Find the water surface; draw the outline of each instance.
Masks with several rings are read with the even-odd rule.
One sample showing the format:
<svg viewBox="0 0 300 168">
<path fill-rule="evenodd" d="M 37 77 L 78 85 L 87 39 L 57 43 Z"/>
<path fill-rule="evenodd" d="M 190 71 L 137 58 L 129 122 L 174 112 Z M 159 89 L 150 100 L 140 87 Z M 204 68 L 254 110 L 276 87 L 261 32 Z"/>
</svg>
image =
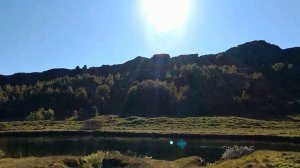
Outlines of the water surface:
<svg viewBox="0 0 300 168">
<path fill-rule="evenodd" d="M 243 146 L 255 146 L 256 150 L 261 149 L 266 150 L 289 151 L 300 151 L 300 144 L 270 141 L 244 140 L 216 139 L 200 138 L 189 139 L 187 138 L 143 138 L 107 137 L 79 136 L 52 136 L 50 137 L 0 137 L 0 148 L 6 152 L 8 156 L 16 157 L 23 156 L 39 156 L 62 155 L 86 155 L 99 150 L 103 150 L 107 151 L 116 150 L 124 153 L 129 152 L 138 155 L 144 155 L 151 156 L 155 159 L 172 160 L 184 157 L 195 155 L 201 156 L 208 161 L 212 162 L 219 159 L 224 151 L 224 146 L 242 145 Z"/>
</svg>

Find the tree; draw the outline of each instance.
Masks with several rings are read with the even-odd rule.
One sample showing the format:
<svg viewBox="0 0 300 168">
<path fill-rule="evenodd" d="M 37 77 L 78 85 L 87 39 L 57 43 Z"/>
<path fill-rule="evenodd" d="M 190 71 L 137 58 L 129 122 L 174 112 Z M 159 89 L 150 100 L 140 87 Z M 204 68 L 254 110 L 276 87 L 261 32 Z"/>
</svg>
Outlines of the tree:
<svg viewBox="0 0 300 168">
<path fill-rule="evenodd" d="M 80 99 L 81 100 L 86 100 L 88 97 L 88 95 L 85 88 L 81 87 L 77 89 L 76 92 L 76 98 Z"/>
<path fill-rule="evenodd" d="M 96 89 L 96 96 L 98 97 L 102 97 L 106 99 L 110 97 L 110 91 L 111 93 L 109 86 L 105 84 L 101 85 L 99 85 Z"/>
<path fill-rule="evenodd" d="M 95 93 L 96 92 L 97 105 L 98 104 L 100 105 L 100 109 L 99 107 L 101 113 L 103 113 L 103 109 L 105 105 L 106 104 L 108 99 L 109 99 L 111 91 L 110 90 L 109 86 L 105 84 L 101 85 L 99 85 L 96 89 Z"/>
<path fill-rule="evenodd" d="M 263 76 L 261 72 L 253 72 L 255 73 L 251 74 L 251 78 L 254 80 L 257 80 L 262 78 Z"/>
<path fill-rule="evenodd" d="M 283 70 L 285 65 L 284 63 L 280 62 L 278 63 L 276 63 L 272 65 L 272 69 L 277 72 Z"/>
<path fill-rule="evenodd" d="M 47 110 L 41 109 L 40 110 L 44 116 L 44 119 L 47 120 L 52 120 L 50 121 L 54 120 L 54 115 L 55 117 L 54 110 L 50 109 Z"/>
<path fill-rule="evenodd" d="M 175 111 L 176 103 L 176 90 L 177 90 L 176 86 L 172 83 L 163 82 L 158 80 L 147 80 L 136 84 L 131 87 L 128 92 L 127 97 L 126 110 L 128 114 L 135 115 L 155 116 L 164 115 L 176 115 Z"/>
<path fill-rule="evenodd" d="M 82 69 L 85 70 L 87 70 L 87 66 L 85 64 Z"/>
<path fill-rule="evenodd" d="M 110 86 L 112 86 L 114 83 L 114 76 L 111 74 L 109 74 L 106 79 L 106 83 Z"/>
<path fill-rule="evenodd" d="M 168 80 L 170 80 L 172 77 L 169 71 L 167 71 L 165 75 L 165 78 Z"/>
<path fill-rule="evenodd" d="M 26 117 L 26 120 L 31 121 L 46 120 L 54 120 L 54 110 L 50 109 L 46 110 L 44 108 L 40 108 L 39 110 L 33 112 L 29 112 L 31 113 Z"/>
<path fill-rule="evenodd" d="M 74 92 L 72 86 L 68 86 L 67 91 L 68 93 L 73 94 Z"/>
<path fill-rule="evenodd" d="M 118 81 L 121 79 L 121 75 L 122 74 L 119 73 L 115 74 L 114 78 L 117 82 Z"/>
</svg>

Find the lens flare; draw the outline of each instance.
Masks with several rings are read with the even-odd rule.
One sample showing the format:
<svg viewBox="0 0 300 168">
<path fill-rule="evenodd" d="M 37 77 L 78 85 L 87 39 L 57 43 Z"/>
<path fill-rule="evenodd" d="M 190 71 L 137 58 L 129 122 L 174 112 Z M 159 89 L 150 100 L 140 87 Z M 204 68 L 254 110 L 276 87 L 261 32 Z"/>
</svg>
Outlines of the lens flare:
<svg viewBox="0 0 300 168">
<path fill-rule="evenodd" d="M 186 141 L 181 139 L 181 141 L 180 139 L 177 143 L 177 145 L 180 149 L 184 149 L 186 147 L 187 143 Z"/>
</svg>

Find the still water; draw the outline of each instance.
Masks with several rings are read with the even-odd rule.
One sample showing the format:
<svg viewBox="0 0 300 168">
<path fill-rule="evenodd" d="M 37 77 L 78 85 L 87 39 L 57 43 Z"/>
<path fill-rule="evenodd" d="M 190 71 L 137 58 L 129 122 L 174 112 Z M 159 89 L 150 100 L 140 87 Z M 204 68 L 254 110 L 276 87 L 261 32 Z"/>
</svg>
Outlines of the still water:
<svg viewBox="0 0 300 168">
<path fill-rule="evenodd" d="M 106 137 L 80 136 L 62 136 L 56 137 L 50 136 L 52 137 L 0 137 L 0 148 L 6 152 L 8 156 L 14 157 L 27 156 L 38 156 L 61 155 L 86 155 L 99 150 L 103 150 L 107 151 L 116 150 L 125 153 L 129 151 L 138 155 L 144 155 L 151 156 L 155 159 L 171 160 L 194 155 L 202 156 L 205 160 L 212 162 L 220 159 L 221 156 L 224 151 L 224 146 L 231 146 L 235 145 L 248 146 L 255 146 L 255 149 L 286 151 L 300 151 L 300 144 L 287 143 L 283 142 L 243 140 L 217 139 L 197 138 L 199 139 L 161 138 L 144 138 Z"/>
</svg>

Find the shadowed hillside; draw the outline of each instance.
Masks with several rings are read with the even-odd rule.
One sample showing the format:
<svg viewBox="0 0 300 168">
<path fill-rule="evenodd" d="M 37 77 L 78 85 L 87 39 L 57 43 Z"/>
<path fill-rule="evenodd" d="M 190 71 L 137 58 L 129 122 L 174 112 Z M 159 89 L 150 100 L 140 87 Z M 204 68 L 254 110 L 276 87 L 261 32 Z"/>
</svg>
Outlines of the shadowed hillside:
<svg viewBox="0 0 300 168">
<path fill-rule="evenodd" d="M 59 120 L 68 118 L 75 119 L 85 119 L 101 114 L 116 114 L 126 116 L 134 115 L 143 116 L 172 116 L 177 117 L 211 115 L 234 115 L 254 117 L 278 117 L 299 112 L 300 108 L 300 48 L 282 49 L 275 45 L 262 41 L 253 41 L 238 46 L 221 53 L 201 56 L 197 54 L 185 55 L 170 58 L 169 54 L 158 54 L 150 58 L 138 57 L 123 64 L 109 66 L 105 65 L 99 67 L 67 69 L 53 69 L 39 73 L 19 73 L 8 76 L 0 76 L 0 120 L 34 120 L 55 119 Z"/>
</svg>

